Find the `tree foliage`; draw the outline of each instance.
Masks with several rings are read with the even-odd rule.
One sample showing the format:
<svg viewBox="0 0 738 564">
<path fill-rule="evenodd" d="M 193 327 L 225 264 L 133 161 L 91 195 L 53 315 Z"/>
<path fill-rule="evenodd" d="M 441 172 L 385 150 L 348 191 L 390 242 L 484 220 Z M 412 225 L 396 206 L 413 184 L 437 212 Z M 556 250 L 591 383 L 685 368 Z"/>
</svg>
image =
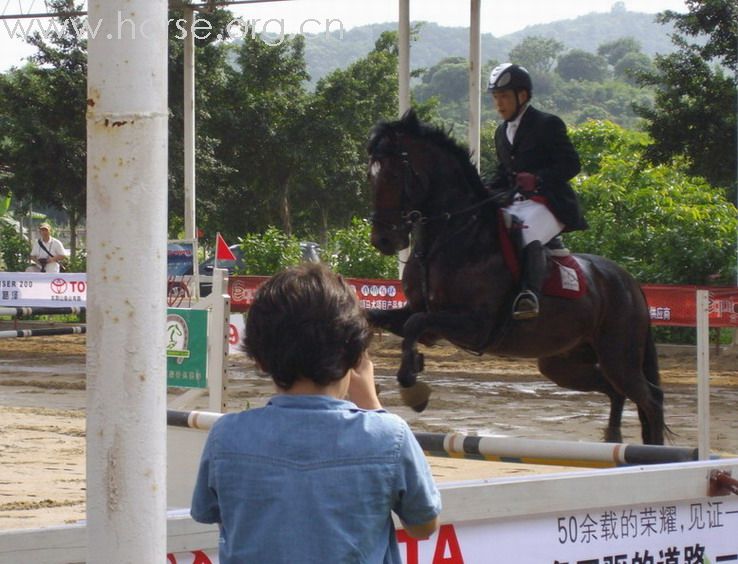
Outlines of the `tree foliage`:
<svg viewBox="0 0 738 564">
<path fill-rule="evenodd" d="M 704 179 L 690 175 L 683 159 L 668 164 L 652 165 L 642 157 L 651 140 L 642 134 L 628 132 L 611 123 L 592 122 L 572 132 L 572 139 L 582 159 L 585 173 L 575 178 L 575 186 L 580 196 L 590 226 L 589 230 L 566 235 L 570 246 L 579 252 L 590 252 L 608 257 L 622 265 L 642 283 L 702 284 L 718 282 L 728 283 L 734 279 L 735 257 L 735 236 L 738 225 L 735 206 L 726 200 L 720 190 L 709 185 Z"/>
<path fill-rule="evenodd" d="M 550 72 L 553 68 L 560 53 L 564 51 L 564 44 L 554 39 L 538 36 L 529 36 L 524 39 L 510 51 L 509 56 L 510 61 L 523 66 L 531 73 L 542 74 Z"/>
<path fill-rule="evenodd" d="M 398 275 L 398 262 L 396 257 L 382 255 L 371 246 L 370 240 L 371 226 L 368 221 L 353 217 L 349 227 L 337 229 L 331 233 L 322 258 L 337 272 L 347 276 L 366 278 L 395 279 Z"/>
<path fill-rule="evenodd" d="M 76 252 L 76 226 L 84 216 L 86 203 L 86 81 L 87 65 L 86 40 L 76 32 L 81 27 L 80 18 L 65 18 L 57 26 L 66 33 L 50 34 L 47 41 L 38 33 L 29 40 L 38 50 L 29 64 L 0 75 L 0 168 L 6 171 L 6 185 L 14 195 L 18 206 L 28 208 L 31 204 L 51 206 L 67 212 L 72 230 L 71 251 Z M 51 0 L 47 3 L 54 10 L 60 12 L 74 10 L 74 0 Z"/>
<path fill-rule="evenodd" d="M 263 275 L 271 276 L 288 267 L 299 263 L 301 259 L 301 252 L 298 239 L 292 235 L 287 234 L 271 225 L 262 233 L 251 233 L 244 236 L 241 243 L 244 267 L 237 274 Z"/>
<path fill-rule="evenodd" d="M 614 66 L 627 55 L 633 53 L 641 53 L 641 43 L 632 37 L 622 37 L 613 41 L 602 43 L 597 49 L 597 55 L 604 57 L 609 65 Z"/>
<path fill-rule="evenodd" d="M 572 49 L 571 51 L 559 57 L 556 69 L 557 73 L 565 80 L 582 80 L 594 82 L 602 82 L 607 76 L 607 61 L 601 56 L 579 49 Z"/>
<path fill-rule="evenodd" d="M 672 38 L 679 50 L 673 54 L 655 57 L 655 71 L 641 75 L 641 83 L 657 88 L 654 107 L 638 106 L 637 113 L 647 120 L 647 129 L 655 141 L 647 154 L 655 163 L 663 163 L 678 155 L 689 158 L 689 172 L 706 178 L 711 184 L 730 188 L 730 197 L 734 202 L 736 194 L 735 179 L 737 162 L 736 125 L 736 79 L 726 71 L 736 72 L 736 45 L 738 41 L 738 4 L 733 0 L 687 0 L 688 14 L 683 14 L 667 11 L 658 18 L 664 23 L 674 22 L 677 31 Z"/>
</svg>

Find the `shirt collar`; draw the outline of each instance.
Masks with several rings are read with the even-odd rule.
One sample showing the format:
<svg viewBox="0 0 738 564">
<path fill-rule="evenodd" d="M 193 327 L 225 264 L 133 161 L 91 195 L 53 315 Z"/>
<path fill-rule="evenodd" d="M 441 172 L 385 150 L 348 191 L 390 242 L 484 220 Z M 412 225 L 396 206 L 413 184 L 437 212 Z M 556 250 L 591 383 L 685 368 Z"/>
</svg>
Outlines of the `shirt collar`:
<svg viewBox="0 0 738 564">
<path fill-rule="evenodd" d="M 269 401 L 267 405 L 284 408 L 315 409 L 358 409 L 356 405 L 351 402 L 324 395 L 284 394 L 279 394 L 272 397 Z"/>
</svg>

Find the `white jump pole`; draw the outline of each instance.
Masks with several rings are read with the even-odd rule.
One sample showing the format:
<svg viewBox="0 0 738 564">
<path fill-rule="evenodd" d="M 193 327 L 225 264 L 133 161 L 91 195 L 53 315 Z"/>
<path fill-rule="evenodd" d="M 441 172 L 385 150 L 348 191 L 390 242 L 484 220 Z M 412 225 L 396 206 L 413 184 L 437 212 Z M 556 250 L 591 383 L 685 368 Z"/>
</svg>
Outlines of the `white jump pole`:
<svg viewBox="0 0 738 564">
<path fill-rule="evenodd" d="M 709 372 L 709 290 L 697 290 L 696 294 L 697 338 L 697 370 L 698 404 L 698 451 L 700 460 L 707 460 L 710 456 L 710 395 Z"/>
<path fill-rule="evenodd" d="M 166 562 L 166 358 L 165 351 L 167 204 L 167 2 L 163 0 L 93 0 L 89 2 L 90 29 L 98 29 L 89 41 L 87 124 L 87 226 L 88 230 L 87 365 L 87 563 Z"/>
</svg>

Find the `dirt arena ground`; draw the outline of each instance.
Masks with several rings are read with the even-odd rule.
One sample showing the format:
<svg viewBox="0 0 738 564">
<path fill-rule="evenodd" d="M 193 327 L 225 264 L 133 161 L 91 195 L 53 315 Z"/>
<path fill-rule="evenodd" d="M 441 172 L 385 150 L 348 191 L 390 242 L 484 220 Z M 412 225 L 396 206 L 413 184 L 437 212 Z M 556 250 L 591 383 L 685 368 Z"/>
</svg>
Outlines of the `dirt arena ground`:
<svg viewBox="0 0 738 564">
<path fill-rule="evenodd" d="M 0 340 L 0 498 L 0 529 L 48 526 L 74 522 L 84 518 L 85 474 L 85 336 L 50 337 Z M 567 391 L 540 377 L 533 362 L 489 357 L 480 358 L 446 345 L 426 350 L 426 371 L 423 377 L 434 389 L 427 411 L 418 415 L 402 405 L 393 380 L 399 355 L 396 338 L 384 336 L 371 346 L 384 407 L 404 417 L 414 430 L 568 440 L 600 441 L 609 408 L 604 396 Z M 675 435 L 674 445 L 697 446 L 696 351 L 689 347 L 659 347 L 662 378 L 666 396 L 666 420 Z M 722 350 L 718 355 L 711 349 L 711 445 L 714 451 L 738 453 L 738 350 Z M 234 410 L 263 405 L 273 392 L 269 382 L 256 374 L 253 365 L 243 356 L 232 356 L 229 361 L 229 408 Z M 457 480 L 478 475 L 484 462 L 432 459 L 433 470 L 438 480 Z M 624 442 L 640 442 L 640 429 L 634 405 L 627 402 L 623 427 Z M 532 472 L 529 467 L 502 464 L 493 474 L 515 475 Z M 534 471 L 561 471 L 555 467 L 542 467 Z M 204 399 L 196 408 L 205 408 L 208 400 Z M 181 391 L 172 389 L 171 398 Z"/>
</svg>

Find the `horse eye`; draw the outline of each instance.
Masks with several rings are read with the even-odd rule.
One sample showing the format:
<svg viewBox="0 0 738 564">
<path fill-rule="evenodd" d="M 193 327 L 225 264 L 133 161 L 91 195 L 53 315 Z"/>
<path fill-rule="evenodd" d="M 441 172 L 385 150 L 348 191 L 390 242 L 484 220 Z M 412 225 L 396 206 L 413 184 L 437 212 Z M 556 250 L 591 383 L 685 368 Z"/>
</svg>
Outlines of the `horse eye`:
<svg viewBox="0 0 738 564">
<path fill-rule="evenodd" d="M 381 169 L 381 164 L 378 160 L 374 160 L 370 166 L 370 168 L 369 172 L 370 176 L 375 177 L 378 175 Z"/>
</svg>

